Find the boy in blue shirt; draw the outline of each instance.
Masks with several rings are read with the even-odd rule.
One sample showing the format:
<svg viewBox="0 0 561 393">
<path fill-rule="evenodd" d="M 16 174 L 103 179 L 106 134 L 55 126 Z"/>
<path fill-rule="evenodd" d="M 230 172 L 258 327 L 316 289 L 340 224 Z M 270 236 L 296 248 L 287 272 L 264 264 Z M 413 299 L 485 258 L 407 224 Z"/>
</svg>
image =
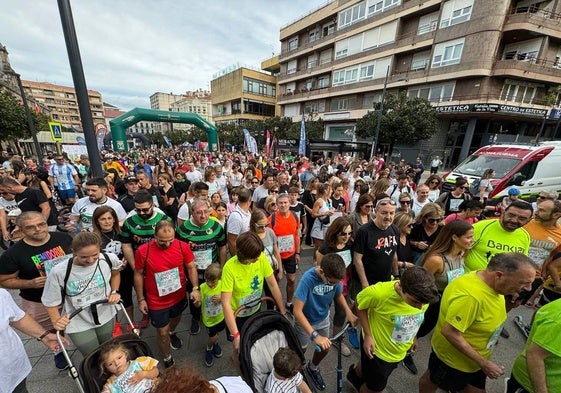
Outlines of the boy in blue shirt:
<svg viewBox="0 0 561 393">
<path fill-rule="evenodd" d="M 304 273 L 294 294 L 294 314 L 296 321 L 295 327 L 302 349 L 306 349 L 310 343 L 321 348 L 321 351 L 314 351 L 312 359 L 306 366 L 308 373 L 317 389 L 324 390 L 326 386 L 319 370 L 318 365 L 327 354 L 331 345 L 329 338 L 331 324 L 329 313 L 332 302 L 337 301 L 345 311 L 346 318 L 354 327 L 359 319 L 352 312 L 342 294 L 342 285 L 340 281 L 344 278 L 346 269 L 342 257 L 335 253 L 324 255 L 319 266 L 313 267 Z"/>
</svg>

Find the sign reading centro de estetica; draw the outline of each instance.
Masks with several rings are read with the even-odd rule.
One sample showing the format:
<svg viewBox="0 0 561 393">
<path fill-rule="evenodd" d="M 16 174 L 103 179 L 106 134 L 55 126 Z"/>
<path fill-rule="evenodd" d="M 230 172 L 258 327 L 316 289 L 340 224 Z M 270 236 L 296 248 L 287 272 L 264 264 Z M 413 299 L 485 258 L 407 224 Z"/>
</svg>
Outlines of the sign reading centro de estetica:
<svg viewBox="0 0 561 393">
<path fill-rule="evenodd" d="M 441 113 L 503 113 L 518 114 L 528 116 L 544 117 L 547 113 L 547 110 L 528 107 L 518 106 L 487 103 L 478 103 L 474 104 L 450 105 L 435 107 L 436 112 Z"/>
</svg>

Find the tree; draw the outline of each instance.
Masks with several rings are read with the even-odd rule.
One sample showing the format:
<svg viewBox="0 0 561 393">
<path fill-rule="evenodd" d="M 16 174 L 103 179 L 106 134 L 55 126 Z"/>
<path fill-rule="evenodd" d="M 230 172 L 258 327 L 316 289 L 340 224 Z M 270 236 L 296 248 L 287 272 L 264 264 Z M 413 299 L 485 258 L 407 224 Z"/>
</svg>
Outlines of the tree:
<svg viewBox="0 0 561 393">
<path fill-rule="evenodd" d="M 377 143 L 385 143 L 389 144 L 389 149 L 388 156 L 391 157 L 394 146 L 397 142 L 411 145 L 421 140 L 428 139 L 438 132 L 439 126 L 435 109 L 431 106 L 430 102 L 424 99 L 418 98 L 409 99 L 404 91 L 398 95 L 392 94 L 387 94 L 384 101 L 384 109 L 381 119 L 379 137 Z M 355 134 L 361 137 L 371 137 L 375 135 L 381 103 L 374 104 L 374 111 L 370 111 L 356 122 Z"/>
<path fill-rule="evenodd" d="M 26 115 L 23 106 L 19 104 L 16 98 L 10 93 L 4 92 L 0 92 L 0 140 L 6 141 L 8 140 L 25 138 L 28 133 L 28 125 L 26 119 Z"/>
</svg>

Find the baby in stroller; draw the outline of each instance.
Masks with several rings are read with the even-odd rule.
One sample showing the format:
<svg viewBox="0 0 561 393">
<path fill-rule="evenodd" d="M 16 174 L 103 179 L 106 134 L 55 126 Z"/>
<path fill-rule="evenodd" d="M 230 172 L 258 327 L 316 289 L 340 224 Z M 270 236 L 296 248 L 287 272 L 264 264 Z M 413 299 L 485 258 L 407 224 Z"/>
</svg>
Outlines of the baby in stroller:
<svg viewBox="0 0 561 393">
<path fill-rule="evenodd" d="M 129 351 L 121 342 L 113 340 L 104 344 L 100 350 L 100 368 L 106 374 L 110 375 L 103 388 L 102 393 L 122 393 L 145 392 L 149 391 L 153 388 L 155 381 L 159 374 L 158 366 L 158 361 L 150 356 L 141 356 L 131 360 Z"/>
<path fill-rule="evenodd" d="M 311 393 L 311 391 L 300 372 L 303 364 L 300 358 L 296 352 L 289 348 L 280 347 L 277 351 L 273 359 L 273 371 L 270 373 L 266 383 L 265 390 L 266 393 L 273 393 L 281 391 L 284 393 Z"/>
</svg>

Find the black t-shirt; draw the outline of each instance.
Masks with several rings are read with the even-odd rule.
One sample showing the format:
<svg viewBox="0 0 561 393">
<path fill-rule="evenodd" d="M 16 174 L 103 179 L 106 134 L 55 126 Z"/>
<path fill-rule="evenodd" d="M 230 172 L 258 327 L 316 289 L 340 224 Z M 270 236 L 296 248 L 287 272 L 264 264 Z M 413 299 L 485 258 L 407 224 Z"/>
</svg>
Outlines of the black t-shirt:
<svg viewBox="0 0 561 393">
<path fill-rule="evenodd" d="M 46 271 L 50 271 L 54 265 L 67 261 L 71 256 L 71 246 L 72 240 L 71 236 L 66 233 L 56 232 L 50 232 L 50 239 L 44 244 L 40 246 L 32 246 L 21 240 L 12 246 L 0 256 L 0 274 L 7 275 L 18 272 L 18 278 L 28 280 L 44 276 Z M 20 296 L 27 300 L 35 302 L 41 302 L 41 297 L 43 292 L 43 288 L 29 288 L 20 290 Z"/>
<path fill-rule="evenodd" d="M 402 242 L 398 240 L 398 250 L 397 248 L 398 261 L 405 262 L 413 262 L 414 258 L 414 254 L 410 243 L 409 236 L 407 236 L 407 239 L 405 245 L 401 243 Z"/>
<path fill-rule="evenodd" d="M 433 234 L 429 236 L 426 232 L 422 224 L 420 223 L 415 223 L 411 231 L 410 237 L 410 241 L 418 242 L 420 241 L 427 242 L 429 246 L 432 244 L 438 235 L 442 227 L 440 225 L 438 228 Z M 410 246 L 414 252 L 421 253 L 425 252 L 427 250 L 421 250 L 414 246 Z"/>
<path fill-rule="evenodd" d="M 135 205 L 134 203 L 133 196 L 127 193 L 128 194 L 123 195 L 119 197 L 118 201 L 122 206 L 124 210 L 128 213 L 135 209 Z"/>
<path fill-rule="evenodd" d="M 379 228 L 372 221 L 361 226 L 358 230 L 354 240 L 353 251 L 362 254 L 362 262 L 369 285 L 391 280 L 392 268 L 394 257 L 394 253 L 396 253 L 399 241 L 399 230 L 397 226 L 392 224 L 385 231 Z"/>
<path fill-rule="evenodd" d="M 331 198 L 330 196 L 330 200 L 333 208 L 337 210 L 344 211 L 345 209 L 345 201 L 342 197 L 337 199 L 332 196 Z M 340 208 L 339 210 L 339 206 L 341 206 Z"/>
<path fill-rule="evenodd" d="M 301 224 L 303 225 L 304 221 L 304 217 L 306 216 L 306 211 L 304 206 L 301 202 L 297 202 L 297 204 L 293 206 L 291 204 L 290 209 L 290 210 L 294 212 L 299 219 Z"/>
<path fill-rule="evenodd" d="M 33 211 L 41 212 L 40 204 L 47 202 L 48 203 L 49 201 L 44 192 L 41 190 L 34 189 L 27 187 L 24 191 L 20 193 L 15 195 L 15 200 L 22 212 Z M 49 225 L 56 225 L 56 214 L 52 214 L 57 212 L 51 212 L 51 215 L 48 217 L 47 221 Z M 52 211 L 52 205 L 51 208 Z"/>
</svg>

